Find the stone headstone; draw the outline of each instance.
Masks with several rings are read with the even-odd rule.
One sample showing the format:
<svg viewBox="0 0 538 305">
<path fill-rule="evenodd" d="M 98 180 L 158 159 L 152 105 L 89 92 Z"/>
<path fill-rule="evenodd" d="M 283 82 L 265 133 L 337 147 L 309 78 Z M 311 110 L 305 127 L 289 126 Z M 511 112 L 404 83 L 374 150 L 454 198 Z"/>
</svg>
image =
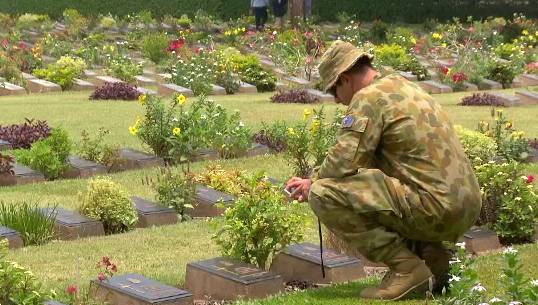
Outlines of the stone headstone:
<svg viewBox="0 0 538 305">
<path fill-rule="evenodd" d="M 124 148 L 119 150 L 119 161 L 112 167 L 111 171 L 117 171 L 138 169 L 159 166 L 164 166 L 164 160 L 154 155 L 132 149 L 128 148 Z"/>
<path fill-rule="evenodd" d="M 359 259 L 342 254 L 330 249 L 323 249 L 323 255 L 326 278 L 323 278 L 321 266 L 320 246 L 306 242 L 290 246 L 276 256 L 272 263 L 271 270 L 278 274 L 281 274 L 286 282 L 293 280 L 306 281 L 310 281 L 323 284 L 334 283 L 341 283 L 356 280 L 365 277 L 364 267 L 362 263 Z"/>
<path fill-rule="evenodd" d="M 517 96 L 511 95 L 505 93 L 497 92 L 493 92 L 489 94 L 495 97 L 506 107 L 511 107 L 523 105 L 521 101 Z"/>
<path fill-rule="evenodd" d="M 143 69 L 143 76 L 145 76 L 149 78 L 155 78 L 156 76 L 156 75 L 155 71 L 151 70 L 146 68 L 147 69 Z"/>
<path fill-rule="evenodd" d="M 514 79 L 510 85 L 510 88 L 520 88 L 525 86 L 522 81 L 518 78 L 517 77 L 515 78 Z"/>
<path fill-rule="evenodd" d="M 521 82 L 523 86 L 537 86 L 538 84 L 538 75 L 532 74 L 524 74 L 519 76 L 518 77 L 519 81 Z"/>
<path fill-rule="evenodd" d="M 452 59 L 448 58 L 450 59 L 443 59 L 435 60 L 434 62 L 437 66 L 444 67 L 448 67 L 448 68 L 452 67 L 456 64 L 456 60 Z"/>
<path fill-rule="evenodd" d="M 284 79 L 284 81 L 288 83 L 291 87 L 297 88 L 301 88 L 306 89 L 311 87 L 312 85 L 313 84 L 309 81 L 305 79 L 300 78 L 291 76 Z"/>
<path fill-rule="evenodd" d="M 13 170 L 15 174 L 16 184 L 28 184 L 33 183 L 42 182 L 45 180 L 44 175 L 23 165 L 16 162 L 13 166 Z"/>
<path fill-rule="evenodd" d="M 38 78 L 33 75 L 23 72 L 22 71 L 22 76 L 25 80 L 36 79 Z"/>
<path fill-rule="evenodd" d="M 165 83 L 169 83 L 171 81 L 172 77 L 172 75 L 168 73 L 161 73 L 156 75 L 156 79 L 159 83 L 163 84 Z"/>
<path fill-rule="evenodd" d="M 75 79 L 72 88 L 71 86 L 71 90 L 78 91 L 90 90 L 94 90 L 96 86 L 93 84 L 87 81 L 79 79 Z"/>
<path fill-rule="evenodd" d="M 287 84 L 286 84 L 282 82 L 278 81 L 276 84 L 276 90 L 281 92 L 286 91 L 289 89 Z"/>
<path fill-rule="evenodd" d="M 58 302 L 59 301 L 54 301 L 50 300 L 52 301 L 48 301 L 43 304 L 48 305 L 66 305 L 66 304 Z"/>
<path fill-rule="evenodd" d="M 57 59 L 53 57 L 45 55 L 42 55 L 42 58 L 43 62 L 47 64 L 54 63 L 58 60 Z"/>
<path fill-rule="evenodd" d="M 41 79 L 29 79 L 28 81 L 27 79 L 27 84 L 28 88 L 31 93 L 39 93 L 54 92 L 58 92 L 62 91 L 62 89 L 60 85 Z"/>
<path fill-rule="evenodd" d="M 69 179 L 78 178 L 87 178 L 96 175 L 106 174 L 108 170 L 106 166 L 87 160 L 83 159 L 78 156 L 69 156 L 68 159 L 69 168 L 63 175 L 64 178 L 71 178 Z"/>
<path fill-rule="evenodd" d="M 12 146 L 10 142 L 0 139 L 0 151 L 4 150 L 8 150 L 12 149 Z"/>
<path fill-rule="evenodd" d="M 516 92 L 516 95 L 520 100 L 523 104 L 528 105 L 534 105 L 538 104 L 538 92 L 533 92 L 525 90 L 521 91 Z"/>
<path fill-rule="evenodd" d="M 89 80 L 95 80 L 96 76 L 97 78 L 97 73 L 95 71 L 89 70 L 84 70 L 83 75 L 83 77 Z"/>
<path fill-rule="evenodd" d="M 173 208 L 165 207 L 161 206 L 156 203 L 146 200 L 140 197 L 135 196 L 131 198 L 138 214 L 138 228 L 145 228 L 155 226 L 174 224 L 178 222 L 178 217 L 176 212 Z"/>
<path fill-rule="evenodd" d="M 500 249 L 501 247 L 498 236 L 494 231 L 484 228 L 473 228 L 464 234 L 464 238 L 466 249 L 470 252 L 476 254 L 493 250 Z"/>
<path fill-rule="evenodd" d="M 436 81 L 431 80 L 427 81 L 422 81 L 418 82 L 419 86 L 428 93 L 433 94 L 448 93 L 453 92 L 452 88 L 448 86 L 438 82 Z"/>
<path fill-rule="evenodd" d="M 270 153 L 270 150 L 268 146 L 262 144 L 256 143 L 254 143 L 252 147 L 247 151 L 247 156 L 250 157 L 258 156 L 262 155 L 266 155 Z"/>
<path fill-rule="evenodd" d="M 171 286 L 166 285 L 138 274 L 128 274 L 120 276 L 114 276 L 104 281 L 93 280 L 90 286 L 90 293 L 95 299 L 110 305 L 151 305 L 155 304 L 172 305 L 190 305 L 193 301 L 191 293 Z"/>
<path fill-rule="evenodd" d="M 175 93 L 182 94 L 187 97 L 190 97 L 194 96 L 193 91 L 190 89 L 186 88 L 173 84 L 163 84 L 159 85 L 158 90 L 159 95 L 165 96 L 169 96 L 175 94 Z"/>
<path fill-rule="evenodd" d="M 157 95 L 158 93 L 156 91 L 149 89 L 141 87 L 137 87 L 136 90 L 142 94 L 144 94 Z"/>
<path fill-rule="evenodd" d="M 17 85 L 6 82 L 0 82 L 0 96 L 17 95 L 21 95 L 26 94 L 26 89 Z"/>
<path fill-rule="evenodd" d="M 400 75 L 410 81 L 418 81 L 418 77 L 415 75 L 409 72 L 404 72 L 402 71 L 398 73 L 400 74 Z"/>
<path fill-rule="evenodd" d="M 234 300 L 241 297 L 249 299 L 258 298 L 263 298 L 277 293 L 284 288 L 282 277 L 272 272 L 262 270 L 251 265 L 234 261 L 230 259 L 221 257 L 208 260 L 191 263 L 187 264 L 186 279 L 186 288 L 193 293 L 195 299 L 202 299 L 207 296 L 216 301 L 227 300 Z"/>
<path fill-rule="evenodd" d="M 105 234 L 103 224 L 99 221 L 86 217 L 75 211 L 65 209 L 60 207 L 54 208 L 42 208 L 41 210 L 43 214 L 55 218 L 55 234 L 58 239 L 63 240 L 70 240 L 93 236 L 100 236 Z"/>
<path fill-rule="evenodd" d="M 529 155 L 526 161 L 526 162 L 531 163 L 538 163 L 538 149 L 531 147 L 529 147 Z M 535 240 L 538 240 L 538 230 L 535 231 Z M 538 229 L 538 227 L 536 228 Z"/>
<path fill-rule="evenodd" d="M 263 67 L 270 70 L 276 68 L 276 65 L 271 60 L 267 59 L 260 59 L 260 63 L 262 66 Z"/>
<path fill-rule="evenodd" d="M 3 226 L 0 225 L 0 239 L 7 239 L 9 248 L 12 249 L 20 248 L 24 246 L 24 243 L 20 234 L 16 231 L 7 227 Z"/>
<path fill-rule="evenodd" d="M 97 86 L 102 86 L 107 83 L 119 83 L 123 82 L 123 81 L 117 78 L 109 76 L 96 76 L 94 82 Z"/>
<path fill-rule="evenodd" d="M 498 82 L 491 80 L 487 79 L 483 79 L 478 85 L 478 88 L 481 90 L 498 90 L 503 89 L 502 84 Z"/>
<path fill-rule="evenodd" d="M 135 78 L 137 85 L 144 86 L 153 85 L 157 85 L 157 81 L 153 79 L 149 78 L 145 76 L 142 76 L 138 75 L 140 76 L 135 76 Z"/>
<path fill-rule="evenodd" d="M 327 93 L 323 93 L 323 92 L 316 89 L 307 89 L 307 92 L 312 95 L 318 98 L 320 102 L 333 102 L 335 101 L 335 97 L 332 95 Z"/>
<path fill-rule="evenodd" d="M 189 214 L 193 217 L 214 217 L 222 215 L 225 209 L 217 206 L 220 203 L 227 205 L 233 204 L 235 198 L 230 195 L 216 190 L 206 186 L 196 186 L 196 202 L 193 210 Z"/>
<path fill-rule="evenodd" d="M 218 151 L 217 151 L 213 149 L 201 149 L 193 153 L 192 159 L 190 160 L 194 162 L 201 161 L 205 161 L 216 160 L 220 158 Z"/>
<path fill-rule="evenodd" d="M 477 85 L 474 84 L 469 82 L 464 82 L 464 85 L 465 91 L 471 92 L 469 91 L 477 91 L 479 90 Z"/>
<path fill-rule="evenodd" d="M 226 95 L 226 91 L 225 88 L 222 87 L 214 84 L 212 84 L 212 88 L 211 95 Z"/>
<path fill-rule="evenodd" d="M 283 70 L 279 68 L 274 68 L 273 71 L 277 76 L 282 77 L 287 77 L 287 73 Z"/>
<path fill-rule="evenodd" d="M 250 84 L 244 82 L 240 82 L 239 94 L 240 93 L 246 93 L 251 94 L 258 93 L 256 86 L 254 86 Z"/>
</svg>

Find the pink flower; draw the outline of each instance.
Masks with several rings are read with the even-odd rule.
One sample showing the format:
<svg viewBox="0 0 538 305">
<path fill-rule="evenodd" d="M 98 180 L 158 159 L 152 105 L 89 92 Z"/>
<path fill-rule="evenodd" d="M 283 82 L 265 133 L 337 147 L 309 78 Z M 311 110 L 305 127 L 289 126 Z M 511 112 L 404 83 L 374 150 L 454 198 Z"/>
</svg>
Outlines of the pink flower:
<svg viewBox="0 0 538 305">
<path fill-rule="evenodd" d="M 473 33 L 477 30 L 475 28 L 471 26 L 472 27 L 470 27 L 466 30 L 471 33 Z"/>
<path fill-rule="evenodd" d="M 530 184 L 531 183 L 534 181 L 535 177 L 533 175 L 529 175 L 527 176 L 527 180 L 526 182 Z"/>
<path fill-rule="evenodd" d="M 103 272 L 100 272 L 98 276 L 99 277 L 97 277 L 100 282 L 104 281 L 108 278 L 107 277 Z"/>
<path fill-rule="evenodd" d="M 304 33 L 304 36 L 308 39 L 312 38 L 313 37 L 313 33 L 309 31 L 308 31 Z"/>
<path fill-rule="evenodd" d="M 77 286 L 72 284 L 67 287 L 66 291 L 69 295 L 73 295 L 77 294 L 78 290 L 78 287 Z"/>
</svg>

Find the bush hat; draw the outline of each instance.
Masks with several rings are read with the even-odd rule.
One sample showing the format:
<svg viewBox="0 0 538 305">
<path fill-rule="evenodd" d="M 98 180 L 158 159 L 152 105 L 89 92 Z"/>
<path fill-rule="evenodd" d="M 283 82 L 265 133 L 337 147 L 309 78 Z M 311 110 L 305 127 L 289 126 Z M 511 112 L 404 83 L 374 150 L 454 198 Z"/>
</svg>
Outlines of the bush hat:
<svg viewBox="0 0 538 305">
<path fill-rule="evenodd" d="M 326 92 L 334 86 L 341 74 L 349 70 L 360 58 L 367 57 L 371 61 L 374 59 L 373 55 L 361 49 L 356 47 L 350 43 L 339 40 L 336 40 L 323 55 L 321 59 L 321 62 L 318 67 L 319 72 L 322 79 L 323 90 Z"/>
</svg>

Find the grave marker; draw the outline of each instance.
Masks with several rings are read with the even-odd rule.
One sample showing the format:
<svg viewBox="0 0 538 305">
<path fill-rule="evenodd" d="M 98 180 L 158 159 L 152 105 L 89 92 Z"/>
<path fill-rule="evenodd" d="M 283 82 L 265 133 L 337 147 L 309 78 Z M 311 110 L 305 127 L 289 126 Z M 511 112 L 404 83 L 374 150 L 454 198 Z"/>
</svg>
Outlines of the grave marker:
<svg viewBox="0 0 538 305">
<path fill-rule="evenodd" d="M 291 76 L 284 79 L 285 82 L 289 83 L 290 86 L 300 88 L 306 89 L 311 87 L 312 86 L 311 82 L 305 79 L 300 78 Z"/>
<path fill-rule="evenodd" d="M 479 90 L 477 85 L 474 84 L 469 82 L 464 82 L 465 91 L 477 91 Z"/>
<path fill-rule="evenodd" d="M 164 166 L 164 160 L 154 155 L 128 148 L 124 148 L 119 150 L 119 161 L 113 165 L 111 170 L 114 171 L 130 170 L 144 168 L 159 166 Z"/>
<path fill-rule="evenodd" d="M 534 105 L 538 104 L 538 92 L 533 92 L 525 90 L 524 91 L 520 91 L 516 92 L 516 96 L 519 97 L 519 98 L 523 104 L 528 105 Z"/>
<path fill-rule="evenodd" d="M 74 79 L 74 82 L 72 88 L 71 86 L 71 90 L 78 91 L 90 90 L 94 90 L 96 86 L 93 84 L 87 81 L 79 79 Z"/>
<path fill-rule="evenodd" d="M 213 217 L 220 216 L 224 212 L 225 208 L 217 207 L 217 204 L 221 203 L 225 205 L 231 205 L 235 201 L 234 197 L 228 194 L 221 192 L 209 187 L 205 186 L 196 186 L 196 202 L 194 208 L 189 214 L 193 217 Z"/>
<path fill-rule="evenodd" d="M 132 199 L 133 203 L 138 214 L 138 222 L 137 226 L 140 228 L 148 228 L 146 227 L 174 224 L 178 222 L 178 217 L 176 211 L 172 208 L 164 207 L 157 204 L 136 196 L 133 196 Z"/>
<path fill-rule="evenodd" d="M 199 149 L 201 150 L 197 150 L 191 158 L 191 161 L 195 162 L 200 161 L 216 160 L 220 158 L 218 151 L 217 151 L 213 149 Z"/>
<path fill-rule="evenodd" d="M 212 300 L 234 300 L 240 297 L 244 297 L 248 299 L 257 298 L 263 298 L 277 293 L 283 289 L 283 281 L 281 276 L 271 272 L 262 270 L 251 265 L 234 261 L 230 259 L 221 257 L 208 260 L 191 263 L 187 264 L 186 281 L 186 288 L 193 293 L 195 299 L 202 299 L 206 296 L 210 296 Z"/>
<path fill-rule="evenodd" d="M 71 240 L 79 238 L 94 236 L 100 236 L 105 234 L 103 225 L 100 221 L 94 220 L 82 215 L 75 211 L 65 209 L 60 207 L 54 208 L 42 208 L 41 210 L 44 215 L 55 217 L 55 234 L 58 239 L 63 240 Z"/>
<path fill-rule="evenodd" d="M 17 185 L 24 184 L 28 184 L 32 183 L 41 182 L 45 180 L 43 175 L 42 174 L 23 165 L 16 162 L 13 166 L 13 170 L 15 174 L 16 183 Z"/>
<path fill-rule="evenodd" d="M 498 90 L 503 89 L 502 84 L 499 83 L 495 81 L 487 79 L 483 79 L 478 85 L 478 88 L 481 90 Z"/>
<path fill-rule="evenodd" d="M 523 74 L 518 77 L 523 86 L 534 86 L 538 85 L 538 75 L 530 74 Z"/>
<path fill-rule="evenodd" d="M 316 89 L 307 89 L 306 91 L 310 94 L 318 98 L 320 102 L 333 102 L 335 101 L 335 97 L 333 95 L 326 93 L 323 92 Z"/>
<path fill-rule="evenodd" d="M 489 93 L 499 100 L 505 107 L 509 107 L 520 106 L 522 103 L 520 99 L 516 96 L 507 94 L 506 93 L 496 92 Z"/>
<path fill-rule="evenodd" d="M 96 76 L 97 78 L 97 73 L 95 71 L 89 70 L 84 70 L 83 75 L 84 78 L 91 80 L 95 80 Z"/>
<path fill-rule="evenodd" d="M 158 93 L 156 91 L 149 89 L 141 87 L 137 87 L 136 90 L 142 94 L 144 94 L 157 95 Z"/>
<path fill-rule="evenodd" d="M 0 240 L 3 239 L 7 239 L 9 249 L 13 249 L 20 248 L 24 246 L 24 243 L 20 234 L 16 231 L 7 227 L 3 226 L 0 225 Z"/>
<path fill-rule="evenodd" d="M 244 82 L 240 82 L 239 94 L 240 93 L 246 93 L 251 94 L 258 93 L 256 86 L 254 86 L 250 84 Z"/>
<path fill-rule="evenodd" d="M 453 92 L 452 88 L 448 86 L 438 82 L 436 81 L 430 80 L 428 81 L 422 81 L 418 82 L 419 86 L 424 90 L 430 94 L 434 94 L 447 93 Z"/>
<path fill-rule="evenodd" d="M 64 178 L 71 178 L 69 179 L 78 178 L 87 178 L 95 175 L 106 174 L 108 170 L 106 166 L 87 160 L 83 159 L 78 156 L 69 156 L 68 159 L 69 168 L 63 175 Z"/>
<path fill-rule="evenodd" d="M 415 75 L 409 72 L 400 71 L 399 74 L 403 77 L 410 81 L 418 81 L 418 77 Z"/>
<path fill-rule="evenodd" d="M 473 228 L 464 234 L 465 248 L 470 252 L 476 254 L 501 248 L 500 242 L 496 232 L 490 230 L 485 228 Z"/>
<path fill-rule="evenodd" d="M 141 86 L 156 85 L 157 85 L 157 81 L 153 79 L 149 78 L 145 76 L 143 76 L 137 75 L 139 76 L 135 76 L 136 83 Z"/>
<path fill-rule="evenodd" d="M 270 153 L 270 150 L 268 146 L 262 144 L 256 143 L 254 143 L 252 147 L 247 151 L 247 155 L 248 157 L 252 157 L 256 156 L 265 155 Z"/>
<path fill-rule="evenodd" d="M 211 95 L 225 95 L 227 94 L 225 88 L 222 87 L 214 84 L 212 84 L 212 88 Z"/>
<path fill-rule="evenodd" d="M 12 149 L 12 146 L 10 142 L 0 139 L 0 151 L 4 150 L 8 150 Z"/>
<path fill-rule="evenodd" d="M 54 92 L 58 92 L 62 91 L 62 89 L 60 85 L 41 79 L 29 79 L 28 78 L 27 83 L 28 88 L 31 93 L 39 93 Z"/>
<path fill-rule="evenodd" d="M 26 94 L 26 89 L 17 85 L 6 82 L 0 82 L 0 96 L 15 95 L 21 95 Z"/>
<path fill-rule="evenodd" d="M 156 75 L 156 80 L 160 83 L 166 83 L 171 81 L 172 77 L 172 75 L 168 73 L 161 73 Z"/>
<path fill-rule="evenodd" d="M 123 82 L 123 81 L 117 78 L 108 76 L 96 76 L 94 81 L 97 86 L 102 86 L 107 83 L 119 83 Z"/>
<path fill-rule="evenodd" d="M 194 96 L 194 95 L 191 89 L 186 88 L 173 84 L 160 84 L 158 88 L 158 92 L 160 95 L 167 96 L 175 94 L 173 93 L 182 94 L 187 97 L 191 97 Z"/>
<path fill-rule="evenodd" d="M 111 305 L 152 305 L 156 304 L 177 305 L 183 305 L 192 304 L 192 294 L 186 291 L 170 286 L 161 283 L 137 274 L 129 274 L 120 276 L 114 276 L 104 281 L 92 280 L 90 287 L 90 292 L 95 299 Z"/>
<path fill-rule="evenodd" d="M 351 257 L 337 252 L 331 249 L 324 249 L 323 254 L 326 277 L 322 277 L 320 249 L 319 245 L 304 242 L 290 246 L 276 256 L 270 269 L 276 273 L 281 274 L 286 282 L 293 280 L 308 281 L 325 284 L 332 283 L 341 283 L 359 279 L 365 276 L 363 263 L 357 258 Z"/>
</svg>

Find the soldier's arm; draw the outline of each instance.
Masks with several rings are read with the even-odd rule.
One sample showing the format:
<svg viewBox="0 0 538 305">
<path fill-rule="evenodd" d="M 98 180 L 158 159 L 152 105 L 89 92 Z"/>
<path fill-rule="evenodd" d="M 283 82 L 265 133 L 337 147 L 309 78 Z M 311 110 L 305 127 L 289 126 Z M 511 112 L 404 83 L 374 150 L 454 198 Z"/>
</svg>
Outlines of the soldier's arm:
<svg viewBox="0 0 538 305">
<path fill-rule="evenodd" d="M 336 144 L 328 150 L 328 154 L 321 166 L 315 170 L 311 178 L 314 181 L 318 179 L 329 178 L 340 178 L 355 174 L 361 168 L 368 168 L 372 166 L 373 159 L 382 131 L 382 121 L 380 116 L 373 111 L 371 105 L 367 103 L 355 111 L 352 107 L 347 113 L 338 136 Z M 353 123 L 349 124 L 349 118 L 352 118 Z M 347 125 L 345 119 L 348 120 Z"/>
</svg>

